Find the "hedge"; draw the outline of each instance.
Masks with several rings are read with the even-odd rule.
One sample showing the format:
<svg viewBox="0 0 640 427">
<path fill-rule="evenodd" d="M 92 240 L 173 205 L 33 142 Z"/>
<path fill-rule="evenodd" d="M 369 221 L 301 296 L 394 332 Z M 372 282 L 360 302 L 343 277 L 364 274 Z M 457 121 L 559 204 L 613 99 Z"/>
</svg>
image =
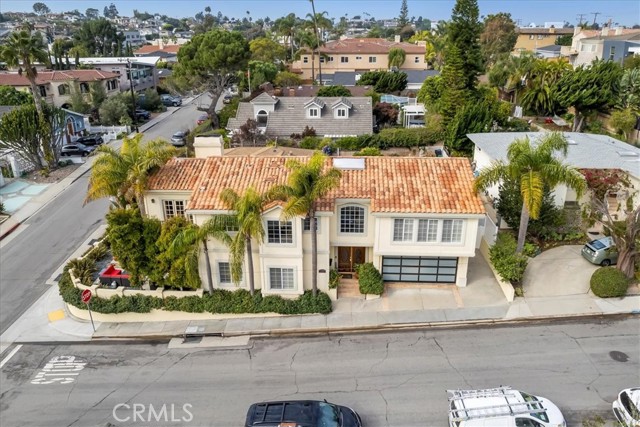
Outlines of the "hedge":
<svg viewBox="0 0 640 427">
<path fill-rule="evenodd" d="M 381 149 L 385 149 L 393 147 L 404 147 L 406 148 L 429 145 L 433 145 L 443 140 L 444 134 L 439 123 L 435 122 L 421 128 L 386 128 L 381 130 L 380 133 L 372 135 L 363 135 L 356 137 L 344 137 L 335 141 L 334 145 L 339 148 L 346 150 L 360 150 L 366 147 L 373 147 Z"/>
<path fill-rule="evenodd" d="M 208 312 L 214 314 L 231 313 L 235 314 L 246 313 L 312 314 L 314 313 L 327 314 L 331 312 L 332 308 L 331 300 L 327 294 L 319 292 L 315 298 L 311 291 L 307 291 L 296 299 L 285 299 L 276 295 L 263 296 L 258 289 L 252 298 L 248 290 L 241 289 L 232 291 L 216 289 L 210 294 L 206 294 L 201 297 L 195 296 L 190 296 L 182 298 L 170 297 L 163 299 L 158 297 L 142 295 L 116 296 L 106 299 L 95 297 L 91 298 L 91 309 L 98 313 L 113 314 L 130 312 L 141 313 L 148 313 L 155 309 L 163 309 L 167 311 L 180 311 L 196 313 Z M 80 309 L 86 309 L 86 305 L 81 300 L 81 290 L 76 288 L 73 284 L 69 273 L 65 270 L 59 284 L 59 293 L 64 301 Z"/>
<path fill-rule="evenodd" d="M 614 267 L 600 267 L 592 275 L 590 282 L 590 287 L 593 293 L 600 298 L 619 297 L 625 296 L 628 288 L 628 280 L 623 272 Z"/>
<path fill-rule="evenodd" d="M 359 278 L 359 289 L 361 294 L 368 294 L 381 295 L 384 290 L 384 283 L 380 273 L 372 263 L 365 263 L 358 266 L 357 270 Z"/>
<path fill-rule="evenodd" d="M 490 261 L 502 279 L 511 283 L 515 286 L 520 286 L 528 263 L 528 257 L 523 254 L 516 254 L 517 243 L 513 235 L 506 233 L 499 233 L 496 242 L 490 249 Z"/>
</svg>

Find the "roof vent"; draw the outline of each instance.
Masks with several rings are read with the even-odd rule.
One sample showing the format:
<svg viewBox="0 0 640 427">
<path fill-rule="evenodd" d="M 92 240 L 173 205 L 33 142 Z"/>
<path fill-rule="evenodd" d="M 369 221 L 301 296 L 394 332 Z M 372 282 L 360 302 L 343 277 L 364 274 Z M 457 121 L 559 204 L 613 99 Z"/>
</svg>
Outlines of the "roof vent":
<svg viewBox="0 0 640 427">
<path fill-rule="evenodd" d="M 333 166 L 338 169 L 343 170 L 365 170 L 365 158 L 333 158 Z"/>
<path fill-rule="evenodd" d="M 634 158 L 640 157 L 640 153 L 632 151 L 617 151 L 617 152 L 621 157 Z"/>
<path fill-rule="evenodd" d="M 567 141 L 568 145 L 578 145 L 578 144 L 575 140 L 569 139 Z"/>
</svg>

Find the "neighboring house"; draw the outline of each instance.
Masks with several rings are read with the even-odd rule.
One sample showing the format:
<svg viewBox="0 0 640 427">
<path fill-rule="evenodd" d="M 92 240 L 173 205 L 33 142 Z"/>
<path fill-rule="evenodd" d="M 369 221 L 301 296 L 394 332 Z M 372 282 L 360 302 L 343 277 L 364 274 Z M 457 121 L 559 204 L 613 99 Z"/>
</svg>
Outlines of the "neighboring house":
<svg viewBox="0 0 640 427">
<path fill-rule="evenodd" d="M 518 36 L 512 53 L 518 55 L 524 52 L 535 52 L 538 48 L 556 44 L 557 38 L 563 35 L 573 35 L 575 29 L 571 28 L 545 28 L 539 27 L 535 28 L 527 27 L 521 27 L 516 29 Z"/>
<path fill-rule="evenodd" d="M 300 73 L 303 79 L 310 79 L 312 75 L 312 62 L 314 67 L 313 74 L 317 76 L 319 72 L 318 65 L 321 64 L 323 78 L 327 75 L 328 80 L 332 74 L 341 71 L 362 72 L 389 69 L 388 62 L 389 51 L 394 48 L 401 48 L 406 52 L 405 63 L 399 68 L 403 70 L 427 70 L 427 64 L 424 57 L 426 52 L 426 45 L 423 41 L 416 44 L 399 41 L 401 36 L 396 36 L 395 41 L 390 41 L 380 38 L 347 38 L 328 42 L 319 49 L 320 58 L 316 57 L 312 60 L 312 53 L 304 47 L 299 60 L 293 61 L 290 71 Z"/>
<path fill-rule="evenodd" d="M 605 135 L 569 132 L 564 133 L 569 143 L 567 156 L 563 161 L 579 169 L 619 169 L 627 172 L 635 189 L 640 189 L 640 148 L 615 139 Z M 474 161 L 476 172 L 488 166 L 495 160 L 506 161 L 508 147 L 517 139 L 527 137 L 532 141 L 536 141 L 545 134 L 542 132 L 507 132 L 503 133 L 485 133 L 467 134 L 468 138 L 475 144 L 474 155 Z M 577 200 L 575 192 L 562 184 L 553 190 L 556 206 L 574 205 L 583 201 Z M 493 198 L 499 198 L 498 186 L 495 186 L 487 191 L 489 196 Z M 636 195 L 635 204 L 640 203 L 640 195 Z"/>
<path fill-rule="evenodd" d="M 601 34 L 593 37 L 586 37 L 579 40 L 576 46 L 577 51 L 571 55 L 571 62 L 573 66 L 587 65 L 597 59 L 602 59 L 616 62 L 622 64 L 627 57 L 636 54 L 640 54 L 640 30 L 636 30 L 635 32 L 615 35 L 605 35 Z"/>
<path fill-rule="evenodd" d="M 551 45 L 547 46 L 536 48 L 534 52 L 537 57 L 544 59 L 550 59 L 559 58 L 563 56 L 562 50 L 563 46 L 557 45 Z"/>
<path fill-rule="evenodd" d="M 322 87 L 315 85 L 310 85 L 290 86 L 274 88 L 271 84 L 264 84 L 260 87 L 272 96 L 283 97 L 315 97 Z M 372 91 L 372 86 L 351 86 L 347 88 L 353 97 L 362 97 L 366 96 L 366 93 Z"/>
<path fill-rule="evenodd" d="M 119 83 L 119 76 L 112 72 L 96 70 L 66 70 L 64 71 L 42 71 L 38 72 L 36 80 L 40 93 L 44 101 L 51 105 L 64 108 L 69 108 L 71 104 L 71 93 L 75 86 L 89 101 L 91 84 L 96 81 L 101 83 L 105 90 L 107 97 L 114 96 L 120 92 Z M 0 73 L 0 85 L 11 86 L 18 90 L 31 93 L 31 87 L 28 79 L 24 76 L 17 73 Z"/>
<path fill-rule="evenodd" d="M 79 58 L 80 65 L 91 66 L 97 70 L 108 71 L 118 74 L 119 78 L 119 86 L 121 91 L 129 91 L 131 83 L 129 73 L 129 67 L 132 70 L 134 89 L 137 92 L 142 92 L 147 89 L 155 89 L 159 82 L 157 63 L 161 58 L 157 56 L 151 57 L 95 57 Z"/>
<path fill-rule="evenodd" d="M 139 49 L 133 52 L 136 57 L 147 57 L 151 56 L 156 57 L 160 57 L 163 61 L 170 62 L 177 62 L 177 55 L 179 50 L 181 46 L 177 44 L 168 45 L 164 45 L 160 39 L 157 45 L 146 45 L 139 48 Z"/>
<path fill-rule="evenodd" d="M 141 35 L 140 31 L 136 30 L 128 30 L 123 32 L 125 39 L 124 43 L 129 45 L 134 48 L 142 45 L 146 43 L 146 38 Z"/>
<path fill-rule="evenodd" d="M 273 137 L 288 137 L 292 134 L 301 134 L 306 126 L 314 129 L 318 137 L 333 137 L 354 136 L 372 134 L 373 130 L 372 102 L 370 97 L 273 97 L 265 92 L 250 101 L 239 103 L 236 117 L 229 120 L 226 128 L 233 132 L 238 129 L 250 119 L 256 120 L 264 133 Z"/>
<path fill-rule="evenodd" d="M 340 158 L 326 158 L 326 165 L 341 169 L 342 175 L 339 187 L 318 203 L 318 288 L 327 292 L 330 269 L 352 274 L 357 264 L 371 262 L 381 271 L 385 282 L 412 284 L 418 287 L 428 283 L 448 283 L 466 287 L 469 258 L 474 257 L 480 220 L 486 215 L 483 205 L 473 188 L 473 177 L 468 158 L 387 157 Z M 223 155 L 221 137 L 198 138 L 195 144 L 196 158 L 174 158 L 150 177 L 143 201 L 149 216 L 164 220 L 177 215 L 186 216 L 199 226 L 214 214 L 229 213 L 220 199 L 220 194 L 226 187 L 241 193 L 251 185 L 263 193 L 274 185 L 286 183 L 289 172 L 285 165 L 288 157 L 228 157 Z M 281 203 L 270 203 L 263 212 L 265 236 L 263 244 L 252 243 L 256 287 L 261 288 L 263 294 L 298 295 L 311 287 L 311 237 L 309 221 L 300 216 L 283 222 Z M 218 241 L 211 239 L 207 244 L 215 288 L 236 289 L 229 276 L 229 249 Z M 248 287 L 246 258 L 240 288 Z M 200 276 L 206 278 L 205 263 L 200 258 Z M 293 157 L 304 162 L 308 157 Z"/>
</svg>

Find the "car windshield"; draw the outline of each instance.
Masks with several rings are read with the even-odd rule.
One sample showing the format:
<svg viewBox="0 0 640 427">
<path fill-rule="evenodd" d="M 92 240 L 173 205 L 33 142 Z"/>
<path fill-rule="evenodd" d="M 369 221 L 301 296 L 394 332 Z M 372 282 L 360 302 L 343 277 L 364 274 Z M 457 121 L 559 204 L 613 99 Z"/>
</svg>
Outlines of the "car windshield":
<svg viewBox="0 0 640 427">
<path fill-rule="evenodd" d="M 320 401 L 319 406 L 318 423 L 318 427 L 340 427 L 340 411 L 338 407 L 334 405 Z"/>
<path fill-rule="evenodd" d="M 593 247 L 594 249 L 599 250 L 608 247 L 608 246 L 605 241 L 601 240 L 594 240 L 590 242 L 589 241 L 589 245 Z"/>
<path fill-rule="evenodd" d="M 631 415 L 631 416 L 638 417 L 640 413 L 640 410 L 632 400 L 628 393 L 626 392 L 622 392 L 620 396 L 620 401 L 623 406 L 627 412 L 627 413 Z"/>
<path fill-rule="evenodd" d="M 531 403 L 529 406 L 530 409 L 542 409 L 544 405 L 542 405 L 537 397 L 523 392 L 521 394 L 525 402 Z M 529 414 L 534 417 L 539 419 L 544 422 L 550 422 L 546 412 L 535 412 Z"/>
</svg>

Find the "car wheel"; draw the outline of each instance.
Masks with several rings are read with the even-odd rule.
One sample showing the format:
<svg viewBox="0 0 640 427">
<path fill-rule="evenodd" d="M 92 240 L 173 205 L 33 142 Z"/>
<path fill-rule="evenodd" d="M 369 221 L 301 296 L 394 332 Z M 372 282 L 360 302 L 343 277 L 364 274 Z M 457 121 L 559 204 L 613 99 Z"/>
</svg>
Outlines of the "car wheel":
<svg viewBox="0 0 640 427">
<path fill-rule="evenodd" d="M 603 260 L 600 264 L 602 267 L 606 267 L 611 265 L 611 261 L 607 259 Z"/>
<path fill-rule="evenodd" d="M 83 157 L 85 157 L 89 154 L 86 152 L 82 152 L 81 155 Z"/>
<path fill-rule="evenodd" d="M 64 157 L 68 156 L 68 154 L 63 152 L 62 154 L 61 152 L 61 156 Z"/>
<path fill-rule="evenodd" d="M 179 104 L 174 102 L 173 105 L 175 107 L 179 106 L 177 105 Z"/>
</svg>

